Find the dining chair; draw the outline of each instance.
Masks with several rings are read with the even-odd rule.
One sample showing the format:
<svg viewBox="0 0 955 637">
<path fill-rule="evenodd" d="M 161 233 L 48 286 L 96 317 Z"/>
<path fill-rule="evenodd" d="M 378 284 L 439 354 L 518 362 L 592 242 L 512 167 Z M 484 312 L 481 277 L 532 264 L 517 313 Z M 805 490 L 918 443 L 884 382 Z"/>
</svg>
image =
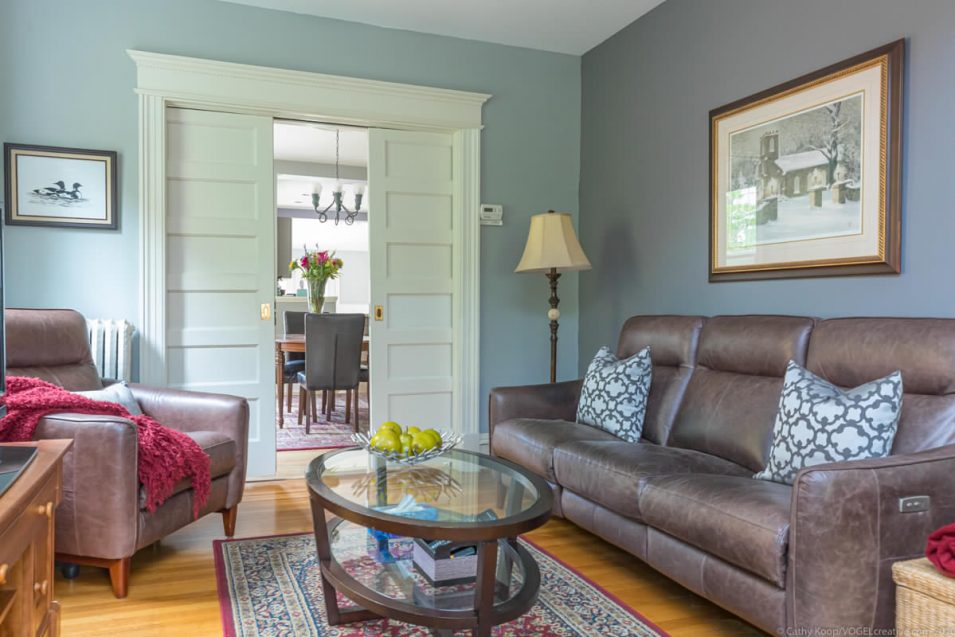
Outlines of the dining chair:
<svg viewBox="0 0 955 637">
<path fill-rule="evenodd" d="M 297 380 L 297 375 L 305 369 L 305 354 L 300 352 L 286 352 L 283 367 L 283 381 L 286 385 L 286 411 L 291 412 L 292 394 L 293 385 Z M 289 335 L 305 334 L 305 318 L 306 312 L 286 310 L 283 315 L 284 325 L 284 334 Z"/>
<path fill-rule="evenodd" d="M 326 404 L 329 416 L 334 407 L 334 397 L 337 390 L 347 390 L 345 421 L 351 422 L 352 395 L 357 396 L 360 379 L 364 318 L 363 314 L 308 314 L 305 318 L 305 368 L 297 377 L 300 389 L 299 396 L 299 424 L 305 416 L 306 434 L 310 433 L 311 422 L 317 418 L 316 391 L 329 392 L 329 399 Z M 354 422 L 354 428 L 357 432 L 360 421 L 356 399 Z"/>
</svg>

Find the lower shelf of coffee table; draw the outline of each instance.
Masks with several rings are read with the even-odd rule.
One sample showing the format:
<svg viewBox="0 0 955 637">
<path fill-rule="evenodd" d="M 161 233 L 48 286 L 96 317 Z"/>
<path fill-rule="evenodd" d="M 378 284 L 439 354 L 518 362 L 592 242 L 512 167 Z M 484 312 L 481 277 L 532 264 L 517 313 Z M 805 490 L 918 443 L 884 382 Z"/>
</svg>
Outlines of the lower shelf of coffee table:
<svg viewBox="0 0 955 637">
<path fill-rule="evenodd" d="M 439 628 L 462 629 L 473 627 L 477 621 L 475 593 L 478 585 L 473 581 L 446 586 L 432 584 L 414 565 L 412 559 L 413 539 L 403 537 L 380 541 L 365 527 L 336 518 L 328 523 L 332 560 L 322 564 L 323 574 L 339 592 L 363 609 L 402 621 Z M 495 625 L 512 620 L 527 612 L 536 601 L 540 580 L 539 568 L 530 553 L 517 542 L 505 539 L 498 542 L 493 621 Z"/>
</svg>

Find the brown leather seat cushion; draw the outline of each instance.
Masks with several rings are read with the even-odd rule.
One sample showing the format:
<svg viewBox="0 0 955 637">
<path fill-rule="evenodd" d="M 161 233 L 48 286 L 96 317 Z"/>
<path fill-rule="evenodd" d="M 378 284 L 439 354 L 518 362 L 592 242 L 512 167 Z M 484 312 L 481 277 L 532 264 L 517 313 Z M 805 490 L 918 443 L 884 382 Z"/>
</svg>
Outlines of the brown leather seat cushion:
<svg viewBox="0 0 955 637">
<path fill-rule="evenodd" d="M 186 432 L 210 457 L 210 474 L 212 479 L 228 474 L 235 467 L 236 457 L 236 443 L 232 438 L 222 433 L 209 431 Z M 170 497 L 191 488 L 191 479 L 185 478 L 176 484 Z M 145 507 L 146 498 L 145 489 L 140 485 L 139 494 L 139 505 L 141 509 Z"/>
<path fill-rule="evenodd" d="M 568 490 L 594 501 L 615 512 L 642 521 L 641 506 L 638 498 L 641 480 L 653 476 L 692 473 L 706 473 L 750 476 L 751 472 L 740 466 L 717 457 L 691 450 L 665 447 L 649 443 L 634 444 L 614 438 L 610 440 L 589 440 L 561 443 L 554 453 L 554 468 L 557 483 Z"/>
<path fill-rule="evenodd" d="M 644 479 L 639 497 L 641 513 L 647 524 L 700 549 L 766 579 L 780 588 L 784 587 L 787 556 L 792 488 L 786 485 L 744 477 L 696 474 L 677 476 L 661 476 Z"/>
<path fill-rule="evenodd" d="M 591 426 L 560 420 L 514 419 L 495 424 L 491 445 L 493 454 L 516 463 L 530 470 L 551 482 L 556 482 L 554 471 L 554 449 L 561 443 L 578 440 L 591 440 L 620 441 L 615 436 Z"/>
</svg>

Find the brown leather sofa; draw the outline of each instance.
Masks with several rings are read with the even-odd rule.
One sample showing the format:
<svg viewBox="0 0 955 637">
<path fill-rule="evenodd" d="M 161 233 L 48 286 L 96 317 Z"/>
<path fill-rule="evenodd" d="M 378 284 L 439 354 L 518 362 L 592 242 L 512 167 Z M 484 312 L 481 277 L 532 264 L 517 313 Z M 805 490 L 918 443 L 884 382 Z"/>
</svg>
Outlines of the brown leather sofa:
<svg viewBox="0 0 955 637">
<path fill-rule="evenodd" d="M 653 361 L 653 376 L 641 444 L 627 443 L 597 429 L 574 422 L 581 381 L 493 390 L 490 397 L 491 453 L 520 464 L 548 480 L 555 494 L 555 512 L 636 556 L 679 583 L 767 631 L 777 634 L 830 634 L 819 629 L 894 627 L 894 587 L 890 573 L 892 562 L 922 555 L 929 531 L 955 520 L 955 319 L 881 318 L 816 319 L 784 316 L 637 316 L 626 321 L 619 339 L 618 356 L 629 356 L 649 344 Z M 793 487 L 751 478 L 767 461 L 784 371 L 790 358 L 837 385 L 851 387 L 901 369 L 905 393 L 899 429 L 891 457 L 815 466 L 800 471 Z M 929 505 L 922 512 L 901 512 L 900 499 L 928 495 Z"/>
<path fill-rule="evenodd" d="M 64 462 L 62 501 L 56 513 L 55 555 L 60 562 L 108 567 L 114 595 L 126 597 L 132 554 L 193 521 L 191 483 L 184 479 L 176 487 L 173 495 L 151 514 L 144 508 L 145 496 L 137 477 L 137 430 L 131 421 L 117 417 L 58 414 L 41 419 L 34 436 L 38 439 L 72 438 L 74 443 Z M 210 455 L 212 483 L 210 497 L 200 514 L 222 512 L 225 535 L 232 537 L 245 482 L 249 408 L 245 399 L 229 396 L 129 385 L 143 411 L 164 425 L 187 433 Z M 7 375 L 38 377 L 75 391 L 103 388 L 90 354 L 84 317 L 72 310 L 27 310 L 9 309 L 5 311 Z"/>
</svg>

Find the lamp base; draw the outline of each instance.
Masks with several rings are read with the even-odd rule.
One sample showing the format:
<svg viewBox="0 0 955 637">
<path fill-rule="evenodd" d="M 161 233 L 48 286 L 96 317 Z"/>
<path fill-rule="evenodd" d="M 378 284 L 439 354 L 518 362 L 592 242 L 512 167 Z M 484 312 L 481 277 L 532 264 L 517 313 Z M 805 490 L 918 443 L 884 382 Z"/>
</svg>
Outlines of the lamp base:
<svg viewBox="0 0 955 637">
<path fill-rule="evenodd" d="M 560 315 L 558 308 L 559 302 L 559 298 L 557 294 L 558 281 L 561 275 L 556 268 L 552 268 L 546 275 L 549 280 L 551 295 L 549 300 L 550 304 L 550 309 L 547 316 L 550 320 L 550 343 L 551 349 L 550 372 L 550 383 L 556 383 L 557 350 L 558 332 L 559 324 L 558 320 Z"/>
</svg>

